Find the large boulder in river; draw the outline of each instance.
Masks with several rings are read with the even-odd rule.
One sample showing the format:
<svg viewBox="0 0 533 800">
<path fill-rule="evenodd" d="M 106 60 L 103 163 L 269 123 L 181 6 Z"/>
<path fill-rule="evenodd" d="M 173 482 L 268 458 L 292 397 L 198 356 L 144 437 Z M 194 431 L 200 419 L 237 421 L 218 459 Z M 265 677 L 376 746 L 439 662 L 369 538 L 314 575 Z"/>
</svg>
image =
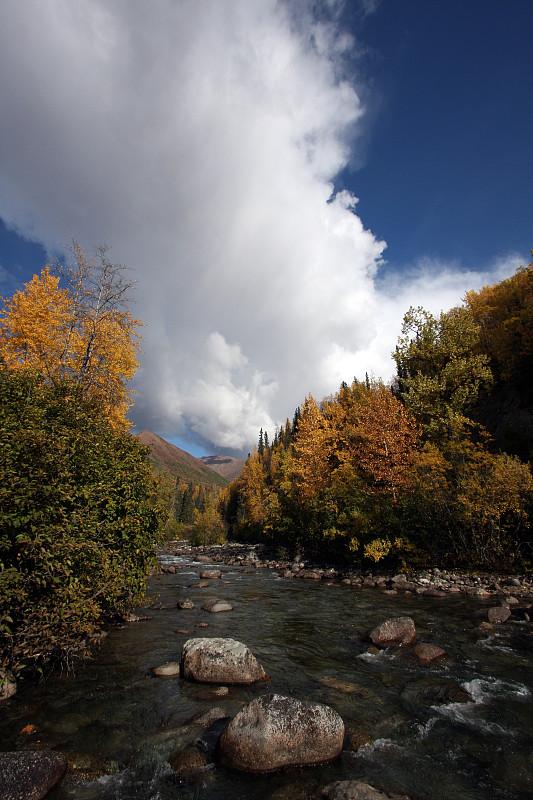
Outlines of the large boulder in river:
<svg viewBox="0 0 533 800">
<path fill-rule="evenodd" d="M 254 699 L 237 714 L 224 731 L 219 741 L 219 758 L 223 765 L 246 772 L 267 772 L 289 766 L 308 765 L 329 761 L 338 757 L 342 750 L 345 729 L 341 717 L 330 707 L 315 703 L 305 702 L 275 694 L 270 694 Z"/>
<path fill-rule="evenodd" d="M 395 645 L 399 646 L 411 644 L 416 641 L 416 633 L 414 621 L 409 617 L 396 617 L 385 621 L 370 631 L 368 635 L 373 643 L 382 647 L 386 647 Z"/>
<path fill-rule="evenodd" d="M 21 751 L 0 753 L 0 797 L 4 800 L 41 800 L 62 778 L 67 768 L 67 760 L 61 753 L 50 751 L 37 751 L 25 750 Z"/>
<path fill-rule="evenodd" d="M 193 638 L 186 641 L 183 646 L 181 660 L 181 669 L 183 677 L 201 683 L 234 684 L 249 684 L 267 677 L 262 667 L 246 645 L 231 638 L 215 638 Z"/>
</svg>

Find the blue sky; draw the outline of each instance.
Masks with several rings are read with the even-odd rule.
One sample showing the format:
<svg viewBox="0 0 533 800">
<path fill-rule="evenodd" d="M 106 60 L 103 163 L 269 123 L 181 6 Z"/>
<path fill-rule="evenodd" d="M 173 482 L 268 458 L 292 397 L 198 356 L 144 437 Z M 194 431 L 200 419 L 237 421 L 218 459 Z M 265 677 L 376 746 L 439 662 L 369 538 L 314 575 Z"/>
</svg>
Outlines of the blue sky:
<svg viewBox="0 0 533 800">
<path fill-rule="evenodd" d="M 533 4 L 524 0 L 434 0 L 430 2 L 385 0 L 362 24 L 360 37 L 369 50 L 365 68 L 375 116 L 368 135 L 365 166 L 356 173 L 349 171 L 342 178 L 360 196 L 359 214 L 378 236 L 387 239 L 387 260 L 398 269 L 422 255 L 484 267 L 493 257 L 514 251 L 530 253 L 533 211 L 528 195 L 533 177 L 531 134 L 533 127 L 533 55 L 531 45 L 533 26 Z"/>
<path fill-rule="evenodd" d="M 247 1 L 243 0 L 163 0 L 156 6 L 136 0 L 22 0 L 0 6 L 0 294 L 11 295 L 73 235 L 87 247 L 106 242 L 115 261 L 131 266 L 138 281 L 136 313 L 146 324 L 143 362 L 135 383 L 138 396 L 131 416 L 138 429 L 148 427 L 195 454 L 247 453 L 262 427 L 271 433 L 311 391 L 318 398 L 367 371 L 390 379 L 394 369 L 390 357 L 407 307 L 421 304 L 435 313 L 459 303 L 465 291 L 509 276 L 519 264 L 532 261 L 532 200 L 533 61 L 530 39 L 533 28 L 533 3 L 528 0 L 329 0 Z"/>
</svg>

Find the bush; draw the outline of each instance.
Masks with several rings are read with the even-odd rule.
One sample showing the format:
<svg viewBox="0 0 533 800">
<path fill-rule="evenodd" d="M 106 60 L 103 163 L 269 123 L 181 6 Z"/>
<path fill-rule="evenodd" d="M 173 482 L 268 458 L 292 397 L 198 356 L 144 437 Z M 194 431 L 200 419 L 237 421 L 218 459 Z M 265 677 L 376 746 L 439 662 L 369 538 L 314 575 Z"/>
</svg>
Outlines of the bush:
<svg viewBox="0 0 533 800">
<path fill-rule="evenodd" d="M 195 521 L 191 530 L 190 541 L 193 546 L 216 544 L 221 544 L 226 541 L 225 528 L 222 518 L 212 504 L 207 506 L 203 512 L 197 512 Z"/>
<path fill-rule="evenodd" d="M 82 398 L 76 384 L 67 381 L 55 386 L 47 385 L 41 376 L 31 371 L 11 371 L 0 368 L 0 638 L 1 666 L 19 672 L 24 668 L 40 670 L 59 661 L 68 666 L 74 654 L 84 650 L 87 641 L 112 614 L 123 613 L 142 598 L 148 569 L 155 563 L 155 536 L 159 523 L 158 514 L 148 503 L 154 490 L 151 472 L 146 460 L 147 450 L 128 432 L 113 430 L 97 408 Z"/>
</svg>

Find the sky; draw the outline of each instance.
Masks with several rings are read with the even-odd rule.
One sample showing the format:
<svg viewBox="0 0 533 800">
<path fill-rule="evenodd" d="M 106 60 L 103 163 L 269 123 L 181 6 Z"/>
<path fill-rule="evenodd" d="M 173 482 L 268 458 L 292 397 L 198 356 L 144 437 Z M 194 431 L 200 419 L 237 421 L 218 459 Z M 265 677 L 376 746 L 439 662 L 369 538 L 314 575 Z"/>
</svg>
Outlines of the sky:
<svg viewBox="0 0 533 800">
<path fill-rule="evenodd" d="M 132 385 L 137 394 L 130 417 L 137 430 L 148 428 L 197 456 L 219 453 L 243 456 L 254 447 L 260 427 L 272 434 L 311 392 L 318 400 L 366 373 L 390 381 L 395 371 L 391 357 L 408 307 L 421 305 L 436 315 L 460 303 L 465 292 L 506 278 L 531 261 L 532 235 L 533 5 L 529 0 L 128 0 L 21 0 L 0 3 L 0 295 L 11 296 L 74 237 L 87 248 L 106 243 L 112 261 L 130 266 L 136 282 L 134 314 L 145 322 L 142 363 Z"/>
</svg>

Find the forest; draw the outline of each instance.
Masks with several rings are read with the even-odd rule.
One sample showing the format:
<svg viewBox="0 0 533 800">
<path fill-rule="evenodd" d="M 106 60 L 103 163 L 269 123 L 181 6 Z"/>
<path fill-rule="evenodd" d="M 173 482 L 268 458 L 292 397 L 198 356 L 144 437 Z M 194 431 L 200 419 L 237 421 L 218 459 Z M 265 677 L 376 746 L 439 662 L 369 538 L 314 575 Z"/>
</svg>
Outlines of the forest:
<svg viewBox="0 0 533 800">
<path fill-rule="evenodd" d="M 337 393 L 317 401 L 310 394 L 270 439 L 261 429 L 257 446 L 247 460 L 242 476 L 221 493 L 218 507 L 232 537 L 264 542 L 293 554 L 299 553 L 315 560 L 406 568 L 427 565 L 503 570 L 531 567 L 533 552 L 531 529 L 533 502 L 533 267 L 531 263 L 506 280 L 466 294 L 463 304 L 435 317 L 420 307 L 407 311 L 394 355 L 397 371 L 391 386 L 374 379 L 341 384 Z"/>
<path fill-rule="evenodd" d="M 0 338 L 0 690 L 7 674 L 40 674 L 58 664 L 68 669 L 92 644 L 105 622 L 124 615 L 144 598 L 147 576 L 155 564 L 155 545 L 162 540 L 185 536 L 200 546 L 232 539 L 264 542 L 277 551 L 325 562 L 407 569 L 429 564 L 481 569 L 513 570 L 531 567 L 533 496 L 533 264 L 520 268 L 507 280 L 466 294 L 463 305 L 434 317 L 422 308 L 408 310 L 394 354 L 398 373 L 390 386 L 375 378 L 343 382 L 336 393 L 317 401 L 310 394 L 271 438 L 262 429 L 240 477 L 218 493 L 179 479 L 157 481 L 148 461 L 148 451 L 131 433 L 127 414 L 134 400 L 128 384 L 138 365 L 142 324 L 128 310 L 133 285 L 124 267 L 110 262 L 105 246 L 88 253 L 73 239 L 66 261 L 52 262 L 11 298 L 1 298 Z"/>
</svg>

